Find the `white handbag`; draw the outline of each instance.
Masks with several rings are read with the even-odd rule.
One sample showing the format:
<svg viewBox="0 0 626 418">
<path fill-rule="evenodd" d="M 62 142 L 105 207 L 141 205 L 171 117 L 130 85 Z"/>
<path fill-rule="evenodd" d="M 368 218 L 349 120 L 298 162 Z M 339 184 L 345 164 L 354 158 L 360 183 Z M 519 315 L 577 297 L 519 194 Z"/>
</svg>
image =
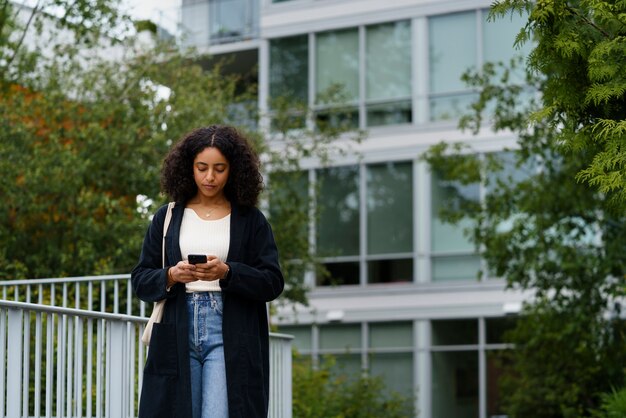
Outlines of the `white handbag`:
<svg viewBox="0 0 626 418">
<path fill-rule="evenodd" d="M 141 340 L 144 345 L 149 346 L 152 332 L 153 324 L 156 323 L 160 323 L 162 319 L 166 299 L 164 299 L 154 303 L 153 309 L 142 335 Z M 162 267 L 165 268 L 165 238 L 167 230 L 168 229 L 172 214 L 172 209 L 176 202 L 169 202 L 163 227 L 162 250 Z"/>
</svg>

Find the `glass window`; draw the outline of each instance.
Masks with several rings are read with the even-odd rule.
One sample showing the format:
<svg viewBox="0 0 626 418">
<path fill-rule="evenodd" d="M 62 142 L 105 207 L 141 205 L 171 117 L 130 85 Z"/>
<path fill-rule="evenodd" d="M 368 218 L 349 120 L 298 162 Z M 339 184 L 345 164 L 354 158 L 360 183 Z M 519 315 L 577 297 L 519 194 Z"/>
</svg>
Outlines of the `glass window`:
<svg viewBox="0 0 626 418">
<path fill-rule="evenodd" d="M 295 259 L 301 248 L 296 245 L 308 246 L 308 210 L 309 206 L 308 189 L 308 172 L 304 171 L 294 172 L 283 172 L 277 171 L 270 174 L 268 188 L 270 207 L 269 216 L 274 228 L 273 232 L 278 242 L 289 242 L 291 246 L 286 248 L 280 248 L 281 256 L 287 260 Z M 299 219 L 301 222 L 284 222 L 284 220 Z M 293 256 L 291 250 L 296 250 Z"/>
<path fill-rule="evenodd" d="M 367 104 L 367 125 L 372 126 L 393 125 L 410 123 L 412 120 L 412 109 L 411 100 L 403 100 L 390 103 L 383 103 Z"/>
<path fill-rule="evenodd" d="M 430 103 L 430 120 L 439 120 L 455 118 L 465 111 L 473 99 L 473 94 L 469 92 L 461 79 L 461 75 L 469 68 L 477 66 L 476 12 L 466 12 L 432 17 L 429 20 L 429 77 L 431 98 Z"/>
<path fill-rule="evenodd" d="M 413 324 L 410 322 L 386 322 L 384 323 L 369 323 L 369 348 L 413 348 Z"/>
<path fill-rule="evenodd" d="M 498 318 L 488 318 L 485 320 L 486 326 L 486 344 L 500 344 L 505 343 L 504 338 L 505 333 L 515 327 L 516 319 L 513 317 L 502 317 Z"/>
<path fill-rule="evenodd" d="M 319 218 L 317 231 L 318 235 L 317 244 L 317 254 L 321 256 L 336 256 L 359 255 L 359 166 L 347 166 L 324 169 L 318 171 L 319 194 L 318 199 Z"/>
<path fill-rule="evenodd" d="M 370 375 L 381 377 L 384 383 L 386 390 L 393 391 L 408 397 L 415 396 L 413 381 L 413 353 L 375 353 L 370 355 Z"/>
<path fill-rule="evenodd" d="M 385 260 L 374 260 L 368 261 L 368 283 L 381 283 L 404 282 L 411 282 L 413 275 L 413 259 L 387 259 Z"/>
<path fill-rule="evenodd" d="M 329 356 L 322 356 L 321 361 L 322 366 L 329 363 L 333 365 L 329 372 L 334 376 L 342 380 L 353 381 L 359 378 L 362 374 L 361 354 L 334 354 Z"/>
<path fill-rule="evenodd" d="M 412 162 L 403 162 L 399 163 L 389 162 L 382 164 L 368 165 L 367 170 L 367 244 L 368 254 L 381 254 L 411 252 L 413 248 L 413 241 L 412 168 Z"/>
<path fill-rule="evenodd" d="M 409 20 L 366 27 L 366 66 L 365 70 L 366 82 L 366 95 L 369 126 L 405 123 L 411 123 L 411 33 Z"/>
<path fill-rule="evenodd" d="M 478 381 L 478 354 L 475 350 L 466 352 L 432 352 L 432 417 L 476 418 L 479 414 L 478 405 L 479 386 Z"/>
<path fill-rule="evenodd" d="M 248 0 L 214 0 L 209 2 L 210 8 L 209 14 L 211 37 L 212 40 L 224 41 L 231 40 L 254 33 L 256 24 L 256 19 L 258 19 L 255 2 Z"/>
<path fill-rule="evenodd" d="M 270 98 L 286 97 L 294 99 L 303 103 L 308 103 L 308 35 L 297 36 L 275 39 L 270 40 Z"/>
<path fill-rule="evenodd" d="M 490 62 L 494 63 L 501 62 L 507 65 L 514 56 L 520 56 L 527 57 L 532 48 L 532 42 L 527 42 L 518 47 L 514 47 L 516 37 L 526 22 L 527 16 L 514 13 L 488 21 L 489 10 L 482 10 L 483 20 L 483 58 L 484 62 Z M 520 72 L 517 76 L 522 77 L 524 72 Z M 522 82 L 524 78 L 519 78 L 517 81 Z"/>
<path fill-rule="evenodd" d="M 319 33 L 316 38 L 316 94 L 322 95 L 335 85 L 341 85 L 346 96 L 346 101 L 356 101 L 359 97 L 359 59 L 358 34 L 357 29 L 344 30 Z"/>
<path fill-rule="evenodd" d="M 435 320 L 431 321 L 431 342 L 433 346 L 464 345 L 473 345 L 478 343 L 478 323 L 476 319 L 460 320 Z"/>
<path fill-rule="evenodd" d="M 480 191 L 479 184 L 464 185 L 456 181 L 443 180 L 439 173 L 433 172 L 431 178 L 431 248 L 433 252 L 469 251 L 473 251 L 474 246 L 464 234 L 464 230 L 472 225 L 469 219 L 462 219 L 458 223 L 454 224 L 445 221 L 442 217 L 442 210 L 460 210 L 463 203 L 468 201 L 477 202 L 480 200 Z"/>
<path fill-rule="evenodd" d="M 183 29 L 184 39 L 183 37 L 184 46 L 193 46 L 195 47 L 208 45 L 210 37 L 209 30 L 209 26 L 207 22 L 209 14 L 209 5 L 208 1 L 204 1 L 204 2 L 192 4 L 184 4 L 181 8 L 181 24 Z"/>
<path fill-rule="evenodd" d="M 322 350 L 326 349 L 352 351 L 356 350 L 360 352 L 361 346 L 361 328 L 360 324 L 340 324 L 336 325 L 324 325 L 319 327 L 319 343 Z"/>
<path fill-rule="evenodd" d="M 470 255 L 448 256 L 435 256 L 431 258 L 431 278 L 433 282 L 444 281 L 467 280 L 478 280 L 481 269 L 481 260 L 479 255 Z"/>
<path fill-rule="evenodd" d="M 358 261 L 351 262 L 337 262 L 323 263 L 326 270 L 325 275 L 323 272 L 319 272 L 317 276 L 317 286 L 356 285 L 360 284 L 360 270 Z"/>
<path fill-rule="evenodd" d="M 487 411 L 487 416 L 491 417 L 506 416 L 503 406 L 502 397 L 500 389 L 500 380 L 503 374 L 503 362 L 506 362 L 506 358 L 501 357 L 504 351 L 500 350 L 496 351 L 492 350 L 488 350 L 486 353 L 486 369 Z"/>
<path fill-rule="evenodd" d="M 312 347 L 311 328 L 310 326 L 292 326 L 282 325 L 278 327 L 278 332 L 294 336 L 293 342 L 293 346 L 299 351 L 310 351 Z"/>
<path fill-rule="evenodd" d="M 465 201 L 479 202 L 480 197 L 480 189 L 479 184 L 462 185 L 460 182 L 444 180 L 439 172 L 433 171 L 431 178 L 431 250 L 433 254 L 431 269 L 431 281 L 461 280 L 476 279 L 480 270 L 480 257 L 474 254 L 474 246 L 465 235 L 464 230 L 472 226 L 470 218 L 462 219 L 456 224 L 445 222 L 442 218 L 441 210 L 458 210 Z M 467 254 L 450 254 L 448 253 L 459 253 L 467 252 Z"/>
</svg>

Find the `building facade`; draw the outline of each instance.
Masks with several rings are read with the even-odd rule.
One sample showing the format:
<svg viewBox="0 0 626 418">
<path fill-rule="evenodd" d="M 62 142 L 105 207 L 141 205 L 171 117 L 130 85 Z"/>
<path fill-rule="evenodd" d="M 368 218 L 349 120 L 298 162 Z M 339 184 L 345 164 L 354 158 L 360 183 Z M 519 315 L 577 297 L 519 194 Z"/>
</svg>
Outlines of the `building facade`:
<svg viewBox="0 0 626 418">
<path fill-rule="evenodd" d="M 480 155 L 515 146 L 516 137 L 483 129 L 477 136 L 457 130 L 458 119 L 477 95 L 459 79 L 467 68 L 480 68 L 484 62 L 505 61 L 526 51 L 514 48 L 513 42 L 524 21 L 518 15 L 492 22 L 487 19 L 490 0 L 182 0 L 183 41 L 215 56 L 229 54 L 236 68 L 257 72 L 259 109 L 268 114 L 272 98 L 287 95 L 304 102 L 322 119 L 333 104 L 320 99 L 329 88 L 340 83 L 349 107 L 346 115 L 353 127 L 368 131 L 366 139 L 351 153 L 334 158 L 331 168 L 303 161 L 308 186 L 319 185 L 319 218 L 310 226 L 310 240 L 331 276 L 308 276 L 310 306 L 281 310 L 277 318 L 281 331 L 295 336 L 296 349 L 320 363 L 328 353 L 349 373 L 381 376 L 389 388 L 414 397 L 420 418 L 502 417 L 499 403 L 497 351 L 507 349 L 501 334 L 510 326 L 526 295 L 506 290 L 504 280 L 490 276 L 483 260 L 463 233 L 464 225 L 445 224 L 438 214 L 444 197 L 458 196 L 479 201 L 489 192 L 483 184 L 463 186 L 442 180 L 420 157 L 429 147 L 442 141 L 467 142 Z"/>
</svg>

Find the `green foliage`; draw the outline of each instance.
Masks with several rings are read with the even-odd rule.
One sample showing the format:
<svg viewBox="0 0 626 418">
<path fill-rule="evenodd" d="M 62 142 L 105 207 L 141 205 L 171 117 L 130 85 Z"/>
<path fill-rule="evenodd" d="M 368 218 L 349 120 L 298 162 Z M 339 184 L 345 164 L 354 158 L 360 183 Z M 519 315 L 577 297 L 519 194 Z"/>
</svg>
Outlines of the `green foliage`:
<svg viewBox="0 0 626 418">
<path fill-rule="evenodd" d="M 508 337 L 517 349 L 509 351 L 506 363 L 503 396 L 507 414 L 512 417 L 571 417 L 588 416 L 600 403 L 600 394 L 624 383 L 624 323 L 611 319 L 620 314 L 621 306 L 612 302 L 625 294 L 624 278 L 626 274 L 626 218 L 616 205 L 611 194 L 601 193 L 576 179 L 578 174 L 592 163 L 602 149 L 602 144 L 595 142 L 588 144 L 584 152 L 563 142 L 568 126 L 560 119 L 550 118 L 551 113 L 530 94 L 526 102 L 518 100 L 523 87 L 506 80 L 508 70 L 494 71 L 497 66 L 487 65 L 481 73 L 468 73 L 464 79 L 481 92 L 480 100 L 471 107 L 474 113 L 461 120 L 461 127 L 477 132 L 485 119 L 498 131 L 512 132 L 518 139 L 516 149 L 511 151 L 518 176 L 508 175 L 498 153 L 480 158 L 467 158 L 473 152 L 469 146 L 438 145 L 425 154 L 425 159 L 439 172 L 448 173 L 449 179 L 465 183 L 477 180 L 485 184 L 487 193 L 481 205 L 461 200 L 459 206 L 448 205 L 442 216 L 452 222 L 468 216 L 473 220 L 473 228 L 467 232 L 487 262 L 490 275 L 505 278 L 510 288 L 524 290 L 535 298 L 525 309 L 516 328 Z M 576 90 L 576 85 L 556 85 L 554 78 L 528 72 L 527 83 L 541 93 L 544 101 L 555 93 L 554 88 Z M 539 2 L 537 13 L 541 14 L 564 4 L 560 2 Z"/>
<path fill-rule="evenodd" d="M 387 393 L 380 378 L 360 376 L 347 376 L 341 372 L 331 357 L 326 358 L 319 370 L 311 367 L 310 361 L 294 353 L 293 370 L 293 417 L 298 418 L 403 418 L 416 416 L 413 405 L 414 400 L 395 393 Z"/>
<path fill-rule="evenodd" d="M 626 416 L 626 388 L 620 388 L 622 389 L 612 391 L 612 392 L 603 394 L 601 406 L 599 410 L 594 412 L 593 417 L 596 418 L 621 418 Z"/>
<path fill-rule="evenodd" d="M 120 33 L 127 18 L 118 14 L 119 0 L 52 0 L 40 2 L 30 21 L 16 21 L 14 5 L 0 0 L 0 189 L 5 202 L 0 211 L 0 279 L 75 276 L 128 272 L 136 262 L 149 217 L 166 198 L 159 193 L 159 175 L 162 159 L 172 144 L 191 129 L 212 124 L 231 124 L 240 128 L 252 140 L 262 159 L 264 172 L 276 171 L 268 185 L 268 195 L 286 196 L 284 211 L 271 218 L 287 280 L 285 298 L 305 303 L 304 270 L 313 268 L 316 263 L 306 240 L 300 242 L 294 231 L 308 228 L 308 211 L 292 197 L 301 192 L 283 173 L 298 172 L 301 159 L 310 158 L 326 162 L 338 152 L 334 144 L 340 139 L 344 146 L 361 134 L 333 124 L 295 131 L 288 122 L 299 107 L 287 100 L 271 114 L 280 128 L 277 132 L 259 129 L 256 87 L 241 74 L 225 73 L 220 62 L 206 69 L 208 58 L 193 51 L 179 51 L 174 44 L 156 42 L 153 48 L 132 37 L 122 39 L 102 38 L 102 35 Z M 52 23 L 75 37 L 50 47 L 54 54 L 28 50 L 21 40 L 26 32 L 38 42 L 56 35 Z M 109 59 L 111 43 L 117 46 L 119 59 Z M 55 11 L 56 20 L 38 12 Z M 312 115 L 304 106 L 301 115 Z"/>
<path fill-rule="evenodd" d="M 623 370 L 617 366 L 624 363 L 626 356 L 623 349 L 626 327 L 623 321 L 617 319 L 607 321 L 593 308 L 578 304 L 575 309 L 555 307 L 548 298 L 526 307 L 514 329 L 507 335 L 507 339 L 515 345 L 515 349 L 504 352 L 505 373 L 501 381 L 501 389 L 504 394 L 504 408 L 511 417 L 578 417 L 589 416 L 590 412 L 601 400 L 600 392 L 611 387 L 606 382 L 623 382 Z"/>
<path fill-rule="evenodd" d="M 543 120 L 561 127 L 557 135 L 557 140 L 566 147 L 590 157 L 577 173 L 577 179 L 598 188 L 600 192 L 609 194 L 613 204 L 622 208 L 626 202 L 626 161 L 623 156 L 625 143 L 624 127 L 620 127 L 626 113 L 626 62 L 623 58 L 626 54 L 626 1 L 579 0 L 575 1 L 553 0 L 532 1 L 504 0 L 496 3 L 493 10 L 494 14 L 499 16 L 511 12 L 525 10 L 529 12 L 529 18 L 520 38 L 533 40 L 535 47 L 529 58 L 529 69 L 546 77 L 542 90 L 543 104 L 535 116 L 535 120 Z"/>
</svg>

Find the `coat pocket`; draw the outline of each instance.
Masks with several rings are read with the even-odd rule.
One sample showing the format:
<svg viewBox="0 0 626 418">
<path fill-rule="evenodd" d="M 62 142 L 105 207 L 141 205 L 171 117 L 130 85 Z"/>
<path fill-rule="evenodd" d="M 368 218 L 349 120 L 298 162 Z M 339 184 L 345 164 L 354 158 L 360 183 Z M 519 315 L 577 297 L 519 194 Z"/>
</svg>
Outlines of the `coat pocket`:
<svg viewBox="0 0 626 418">
<path fill-rule="evenodd" d="M 176 336 L 176 326 L 172 324 L 154 323 L 149 349 L 144 372 L 150 374 L 157 375 L 178 376 L 178 358 Z"/>
</svg>

